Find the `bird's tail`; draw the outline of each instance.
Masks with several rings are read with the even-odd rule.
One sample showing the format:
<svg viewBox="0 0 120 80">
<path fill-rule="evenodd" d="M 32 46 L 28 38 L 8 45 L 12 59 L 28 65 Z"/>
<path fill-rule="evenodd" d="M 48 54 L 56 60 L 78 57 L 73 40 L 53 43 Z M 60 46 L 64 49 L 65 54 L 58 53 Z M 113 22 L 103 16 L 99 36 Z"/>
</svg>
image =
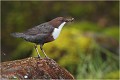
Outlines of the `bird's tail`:
<svg viewBox="0 0 120 80">
<path fill-rule="evenodd" d="M 24 34 L 22 33 L 11 33 L 11 36 L 18 38 L 23 38 L 24 36 Z"/>
</svg>

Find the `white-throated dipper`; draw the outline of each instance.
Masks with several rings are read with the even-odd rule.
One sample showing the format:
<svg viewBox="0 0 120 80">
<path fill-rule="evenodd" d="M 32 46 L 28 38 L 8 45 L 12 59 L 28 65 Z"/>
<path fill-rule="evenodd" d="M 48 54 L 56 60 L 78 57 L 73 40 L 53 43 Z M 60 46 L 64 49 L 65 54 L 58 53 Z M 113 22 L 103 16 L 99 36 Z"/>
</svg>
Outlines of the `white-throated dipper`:
<svg viewBox="0 0 120 80">
<path fill-rule="evenodd" d="M 22 33 L 17 33 L 19 32 L 15 33 L 12 33 L 11 35 L 18 38 L 22 38 L 25 39 L 25 40 L 30 42 L 35 43 L 35 48 L 39 58 L 40 56 L 40 55 L 37 48 L 37 45 L 40 45 L 40 48 L 43 53 L 44 53 L 45 57 L 47 57 L 46 53 L 44 52 L 43 48 L 42 48 L 45 43 L 50 42 L 56 39 L 59 35 L 64 25 L 68 22 L 71 22 L 75 19 L 73 18 L 66 18 L 62 17 L 58 17 L 48 22 L 43 23 L 30 29 L 29 29 L 26 31 Z"/>
</svg>

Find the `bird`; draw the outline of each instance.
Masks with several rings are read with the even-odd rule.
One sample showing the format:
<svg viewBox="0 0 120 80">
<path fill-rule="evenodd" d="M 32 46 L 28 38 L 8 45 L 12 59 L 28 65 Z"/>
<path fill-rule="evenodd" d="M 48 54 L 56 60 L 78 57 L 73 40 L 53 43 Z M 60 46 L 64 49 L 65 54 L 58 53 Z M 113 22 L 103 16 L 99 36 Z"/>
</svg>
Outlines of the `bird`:
<svg viewBox="0 0 120 80">
<path fill-rule="evenodd" d="M 47 22 L 45 22 L 39 25 L 32 27 L 34 28 L 27 29 L 27 30 L 23 32 L 19 32 L 11 33 L 12 36 L 17 38 L 21 38 L 29 42 L 35 43 L 35 44 L 34 46 L 39 58 L 41 57 L 37 48 L 37 45 L 40 45 L 40 48 L 42 52 L 45 56 L 45 57 L 49 58 L 48 57 L 43 49 L 43 45 L 46 43 L 56 40 L 60 34 L 61 31 L 63 27 L 66 23 L 71 22 L 75 19 L 73 18 L 58 17 L 56 18 L 51 20 Z"/>
</svg>

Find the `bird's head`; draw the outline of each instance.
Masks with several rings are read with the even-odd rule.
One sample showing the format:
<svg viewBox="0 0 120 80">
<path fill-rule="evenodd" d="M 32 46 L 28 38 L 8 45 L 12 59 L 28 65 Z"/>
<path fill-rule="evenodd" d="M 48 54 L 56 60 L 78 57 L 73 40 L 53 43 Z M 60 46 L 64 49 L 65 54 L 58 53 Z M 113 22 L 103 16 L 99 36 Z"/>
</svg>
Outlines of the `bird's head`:
<svg viewBox="0 0 120 80">
<path fill-rule="evenodd" d="M 50 21 L 49 22 L 52 26 L 57 28 L 58 26 L 59 28 L 59 24 L 60 25 L 64 22 L 71 22 L 75 19 L 73 18 L 66 18 L 62 17 L 58 17 L 54 19 L 53 19 Z"/>
</svg>

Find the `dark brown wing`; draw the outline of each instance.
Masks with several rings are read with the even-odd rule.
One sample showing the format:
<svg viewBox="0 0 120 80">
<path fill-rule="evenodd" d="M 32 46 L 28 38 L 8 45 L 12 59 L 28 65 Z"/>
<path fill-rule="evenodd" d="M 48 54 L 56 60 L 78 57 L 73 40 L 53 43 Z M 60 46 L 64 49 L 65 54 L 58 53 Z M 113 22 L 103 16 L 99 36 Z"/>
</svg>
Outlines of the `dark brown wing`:
<svg viewBox="0 0 120 80">
<path fill-rule="evenodd" d="M 49 34 L 53 32 L 54 28 L 55 27 L 53 27 L 47 22 L 42 24 L 41 24 L 37 26 L 27 30 L 27 31 L 24 32 L 25 35 L 32 35 L 32 36 L 40 34 Z"/>
</svg>

